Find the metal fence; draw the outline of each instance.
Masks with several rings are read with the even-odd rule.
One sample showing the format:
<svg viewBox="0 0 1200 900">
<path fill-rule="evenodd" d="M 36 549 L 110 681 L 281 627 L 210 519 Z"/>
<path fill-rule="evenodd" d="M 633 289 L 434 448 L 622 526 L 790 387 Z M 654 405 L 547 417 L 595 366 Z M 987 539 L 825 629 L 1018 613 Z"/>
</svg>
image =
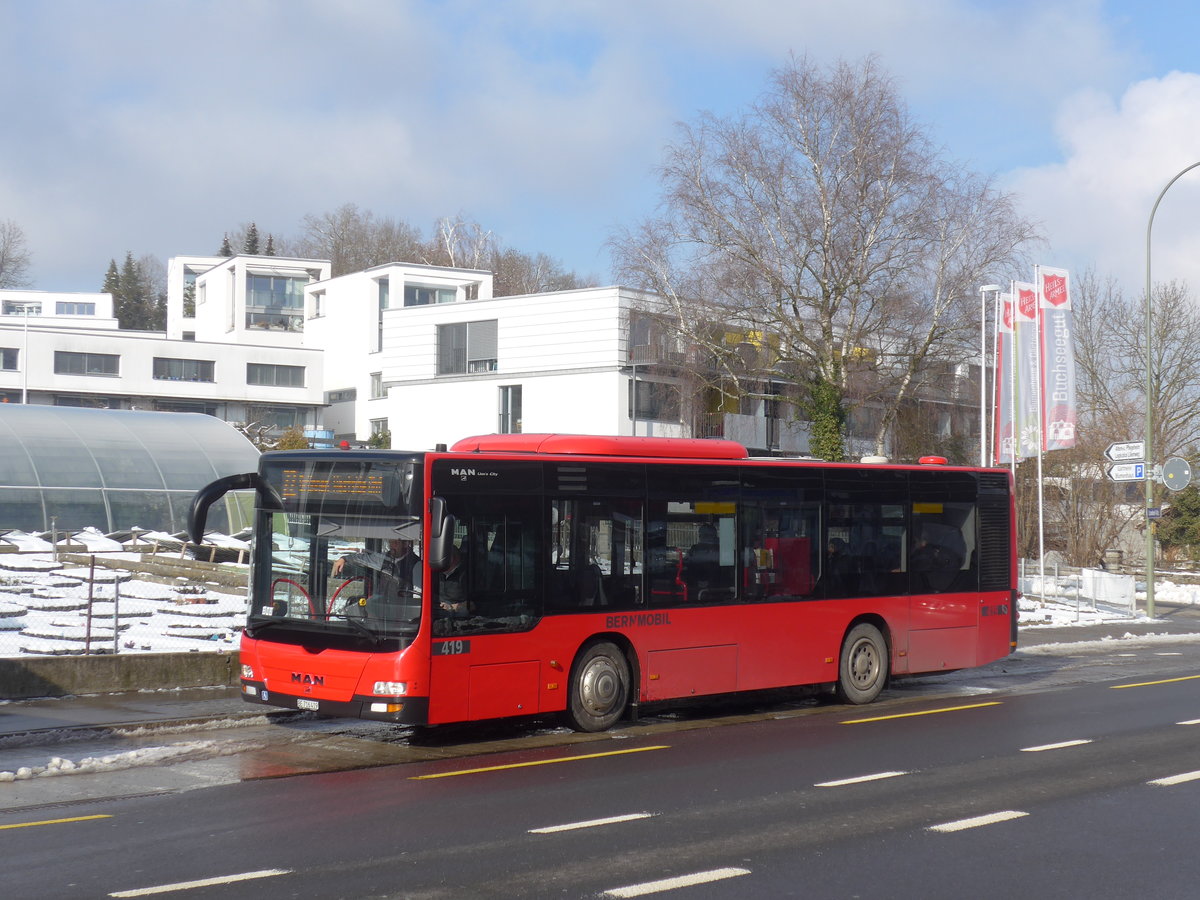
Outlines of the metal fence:
<svg viewBox="0 0 1200 900">
<path fill-rule="evenodd" d="M 1134 576 L 1095 569 L 1069 567 L 1058 564 L 1045 565 L 1044 572 L 1036 560 L 1021 559 L 1020 563 L 1019 588 L 1026 597 L 1069 605 L 1074 604 L 1077 610 L 1123 612 L 1132 616 L 1136 614 L 1136 585 Z"/>
</svg>

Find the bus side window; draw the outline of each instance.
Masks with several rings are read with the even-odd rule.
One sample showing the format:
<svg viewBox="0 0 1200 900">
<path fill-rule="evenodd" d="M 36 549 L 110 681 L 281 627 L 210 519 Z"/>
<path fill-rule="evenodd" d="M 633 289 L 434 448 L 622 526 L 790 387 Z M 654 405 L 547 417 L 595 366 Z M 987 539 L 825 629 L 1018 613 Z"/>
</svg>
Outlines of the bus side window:
<svg viewBox="0 0 1200 900">
<path fill-rule="evenodd" d="M 550 500 L 551 534 L 547 588 L 547 609 L 560 612 L 634 608 L 642 596 L 641 577 L 642 513 L 641 502 L 631 499 L 559 499 Z"/>
</svg>

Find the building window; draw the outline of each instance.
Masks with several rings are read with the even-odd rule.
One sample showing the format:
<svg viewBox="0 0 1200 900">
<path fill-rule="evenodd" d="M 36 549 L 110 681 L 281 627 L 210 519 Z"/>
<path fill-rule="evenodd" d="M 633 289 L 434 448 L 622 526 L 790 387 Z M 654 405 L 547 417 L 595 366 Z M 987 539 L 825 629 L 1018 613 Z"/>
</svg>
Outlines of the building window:
<svg viewBox="0 0 1200 900">
<path fill-rule="evenodd" d="M 246 328 L 291 331 L 302 331 L 304 288 L 308 283 L 308 278 L 255 274 L 246 275 Z"/>
<path fill-rule="evenodd" d="M 42 311 L 41 303 L 23 303 L 5 300 L 3 304 L 3 315 L 8 316 L 40 316 Z"/>
<path fill-rule="evenodd" d="M 497 371 L 497 320 L 480 321 L 442 325 L 438 326 L 438 374 L 471 374 Z"/>
<path fill-rule="evenodd" d="M 373 350 L 377 352 L 381 350 L 383 345 L 383 315 L 385 310 L 389 308 L 390 298 L 390 281 L 388 277 L 384 277 L 378 280 L 377 299 L 377 317 L 375 339 Z"/>
<path fill-rule="evenodd" d="M 304 387 L 305 381 L 305 369 L 301 366 L 247 363 L 247 384 L 265 386 Z"/>
<path fill-rule="evenodd" d="M 370 378 L 370 395 L 371 399 L 379 399 L 386 396 L 386 392 L 381 373 L 371 373 Z"/>
<path fill-rule="evenodd" d="M 441 287 L 406 284 L 404 291 L 404 307 L 451 303 L 455 301 L 457 293 L 456 287 Z"/>
<path fill-rule="evenodd" d="M 56 315 L 63 315 L 95 316 L 95 303 L 81 302 L 56 302 Z"/>
<path fill-rule="evenodd" d="M 294 408 L 285 407 L 279 408 L 272 407 L 255 409 L 256 417 L 260 424 L 265 425 L 273 429 L 284 430 L 303 424 L 303 416 Z"/>
<path fill-rule="evenodd" d="M 184 331 L 182 334 L 182 340 L 194 342 L 196 338 L 195 332 Z"/>
<path fill-rule="evenodd" d="M 217 404 L 201 401 L 157 400 L 153 404 L 156 411 L 180 412 L 205 414 L 214 417 L 218 417 Z"/>
<path fill-rule="evenodd" d="M 185 266 L 183 274 L 182 314 L 186 318 L 194 318 L 197 301 L 197 279 L 200 272 L 189 266 Z"/>
<path fill-rule="evenodd" d="M 388 418 L 369 419 L 370 429 L 370 435 L 372 446 L 385 446 L 382 439 L 389 435 Z"/>
<path fill-rule="evenodd" d="M 502 385 L 500 389 L 500 396 L 499 433 L 522 433 L 522 385 Z"/>
<path fill-rule="evenodd" d="M 315 291 L 311 293 L 312 299 L 312 313 L 311 318 L 318 318 L 324 316 L 325 298 L 325 291 Z"/>
<path fill-rule="evenodd" d="M 163 358 L 155 357 L 153 361 L 153 380 L 163 380 L 204 382 L 215 382 L 215 362 L 210 360 Z"/>
<path fill-rule="evenodd" d="M 85 375 L 107 375 L 114 376 L 119 375 L 119 355 L 55 351 L 54 372 L 58 374 Z"/>
<path fill-rule="evenodd" d="M 326 393 L 326 398 L 325 402 L 329 404 L 352 401 L 356 400 L 356 389 L 351 388 L 340 390 L 330 391 Z"/>
<path fill-rule="evenodd" d="M 122 403 L 121 398 L 107 397 L 58 395 L 54 399 L 54 405 L 67 407 L 101 409 L 122 409 Z"/>
<path fill-rule="evenodd" d="M 18 369 L 19 355 L 19 350 L 15 348 L 0 348 L 0 370 L 11 371 L 15 371 Z"/>
<path fill-rule="evenodd" d="M 671 422 L 680 422 L 680 411 L 679 394 L 676 386 L 668 383 L 636 380 L 630 382 L 631 396 L 630 400 L 631 418 L 638 419 Z"/>
</svg>

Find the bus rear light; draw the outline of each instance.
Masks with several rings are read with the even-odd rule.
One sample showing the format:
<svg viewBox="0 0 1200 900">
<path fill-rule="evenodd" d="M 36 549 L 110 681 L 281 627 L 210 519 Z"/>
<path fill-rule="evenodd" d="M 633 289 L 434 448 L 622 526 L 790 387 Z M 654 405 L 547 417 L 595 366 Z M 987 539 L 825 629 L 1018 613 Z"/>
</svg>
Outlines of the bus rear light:
<svg viewBox="0 0 1200 900">
<path fill-rule="evenodd" d="M 390 714 L 402 712 L 404 707 L 404 703 L 370 703 L 370 711 L 374 713 L 388 713 Z"/>
<path fill-rule="evenodd" d="M 372 693 L 376 695 L 399 696 L 407 695 L 407 682 L 377 681 L 374 685 Z"/>
<path fill-rule="evenodd" d="M 241 678 L 247 680 L 254 680 L 254 672 L 252 666 L 244 664 L 241 667 Z"/>
</svg>

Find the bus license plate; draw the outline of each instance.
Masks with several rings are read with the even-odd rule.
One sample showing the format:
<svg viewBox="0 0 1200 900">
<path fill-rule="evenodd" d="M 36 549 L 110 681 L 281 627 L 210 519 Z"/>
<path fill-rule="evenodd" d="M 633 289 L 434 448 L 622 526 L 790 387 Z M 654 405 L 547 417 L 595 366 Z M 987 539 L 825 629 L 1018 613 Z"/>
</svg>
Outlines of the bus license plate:
<svg viewBox="0 0 1200 900">
<path fill-rule="evenodd" d="M 296 702 L 298 709 L 307 710 L 312 710 L 314 711 L 319 709 L 319 705 L 318 701 L 309 699 L 299 698 Z"/>
</svg>

